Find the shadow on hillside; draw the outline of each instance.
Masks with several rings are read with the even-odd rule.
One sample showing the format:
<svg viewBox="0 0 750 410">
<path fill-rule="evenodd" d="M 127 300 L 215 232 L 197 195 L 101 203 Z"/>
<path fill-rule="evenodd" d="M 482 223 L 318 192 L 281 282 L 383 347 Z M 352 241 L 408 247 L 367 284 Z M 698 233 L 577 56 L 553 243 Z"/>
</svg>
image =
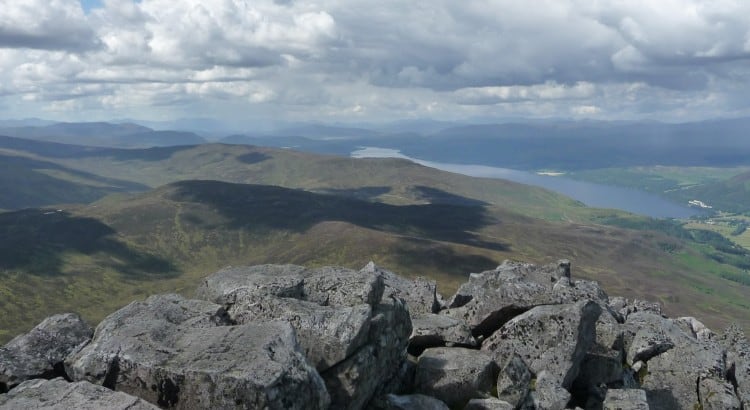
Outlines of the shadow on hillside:
<svg viewBox="0 0 750 410">
<path fill-rule="evenodd" d="M 94 256 L 103 266 L 112 268 L 131 279 L 144 279 L 173 277 L 179 274 L 174 265 L 164 259 L 136 250 L 113 238 L 115 232 L 112 228 L 93 218 L 73 216 L 64 211 L 29 209 L 0 214 L 0 270 L 21 270 L 35 275 L 54 276 L 62 274 L 65 254 L 71 252 Z"/>
<path fill-rule="evenodd" d="M 487 213 L 485 207 L 441 204 L 399 206 L 363 201 L 345 197 L 321 194 L 272 186 L 236 184 L 213 181 L 184 181 L 173 184 L 175 190 L 170 199 L 182 202 L 194 202 L 208 205 L 227 218 L 234 228 L 246 227 L 253 230 L 280 229 L 302 232 L 323 221 L 342 221 L 363 227 L 410 237 L 452 242 L 494 250 L 509 250 L 508 244 L 484 241 L 472 232 L 495 222 Z"/>
<path fill-rule="evenodd" d="M 374 186 L 370 187 L 366 187 L 346 189 L 326 189 L 316 190 L 317 193 L 348 197 L 369 201 L 373 201 L 379 196 L 391 192 L 391 187 L 383 186 Z"/>
<path fill-rule="evenodd" d="M 148 190 L 147 186 L 132 182 L 103 177 L 85 172 L 75 170 L 53 163 L 23 157 L 0 155 L 0 189 L 4 193 L 0 200 L 0 208 L 12 209 L 41 206 L 60 203 L 90 203 L 114 192 L 131 192 Z M 85 182 L 76 182 L 76 178 Z M 70 176 L 74 180 L 67 180 Z M 45 171 L 52 172 L 48 175 Z"/>
<path fill-rule="evenodd" d="M 78 145 L 63 144 L 45 141 L 39 141 L 14 137 L 0 136 L 0 148 L 11 149 L 31 153 L 49 158 L 68 159 L 94 157 L 110 157 L 117 160 L 131 160 L 158 161 L 168 159 L 174 154 L 183 150 L 187 150 L 195 147 L 197 145 L 190 145 L 146 148 L 140 149 L 125 149 L 97 147 Z"/>
<path fill-rule="evenodd" d="M 493 269 L 497 267 L 498 261 L 489 258 L 481 255 L 462 254 L 445 245 L 435 243 L 431 241 L 418 239 L 408 239 L 396 249 L 391 250 L 393 254 L 400 265 L 411 267 L 414 272 L 418 272 L 428 270 L 437 270 L 449 272 L 454 272 L 458 275 L 466 275 L 470 272 L 481 272 Z"/>
<path fill-rule="evenodd" d="M 467 206 L 483 206 L 490 205 L 486 202 L 464 197 L 427 186 L 415 186 L 412 190 L 416 198 L 433 203 Z"/>
</svg>

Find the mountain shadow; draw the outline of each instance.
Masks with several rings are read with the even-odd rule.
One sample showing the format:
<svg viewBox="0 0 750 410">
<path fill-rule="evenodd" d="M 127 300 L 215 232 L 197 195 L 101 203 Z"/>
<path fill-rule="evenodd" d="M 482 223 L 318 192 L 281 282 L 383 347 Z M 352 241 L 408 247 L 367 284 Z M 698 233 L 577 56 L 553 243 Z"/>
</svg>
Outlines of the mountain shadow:
<svg viewBox="0 0 750 410">
<path fill-rule="evenodd" d="M 180 202 L 191 202 L 203 204 L 210 207 L 228 219 L 233 228 L 249 228 L 257 231 L 262 229 L 275 230 L 281 229 L 299 232 L 303 232 L 322 221 L 340 221 L 371 229 L 398 234 L 402 236 L 452 242 L 494 250 L 508 250 L 508 244 L 484 241 L 474 232 L 496 222 L 487 212 L 486 207 L 448 204 L 433 204 L 397 206 L 273 186 L 236 184 L 214 181 L 183 181 L 169 185 L 169 199 Z"/>
<path fill-rule="evenodd" d="M 132 182 L 103 177 L 89 173 L 68 168 L 54 163 L 18 156 L 0 155 L 0 190 L 4 193 L 0 198 L 0 208 L 9 209 L 16 209 L 26 207 L 35 207 L 63 203 L 90 203 L 114 192 L 126 192 L 143 191 L 149 189 L 144 185 Z"/>
<path fill-rule="evenodd" d="M 0 271 L 22 270 L 35 275 L 46 276 L 54 276 L 63 274 L 64 257 L 66 253 L 74 252 L 92 256 L 102 255 L 99 261 L 106 267 L 110 267 L 131 279 L 149 279 L 173 277 L 179 274 L 171 262 L 156 256 L 134 249 L 114 238 L 116 232 L 109 226 L 93 218 L 73 216 L 65 211 L 37 209 L 28 209 L 19 211 L 0 213 Z"/>
</svg>

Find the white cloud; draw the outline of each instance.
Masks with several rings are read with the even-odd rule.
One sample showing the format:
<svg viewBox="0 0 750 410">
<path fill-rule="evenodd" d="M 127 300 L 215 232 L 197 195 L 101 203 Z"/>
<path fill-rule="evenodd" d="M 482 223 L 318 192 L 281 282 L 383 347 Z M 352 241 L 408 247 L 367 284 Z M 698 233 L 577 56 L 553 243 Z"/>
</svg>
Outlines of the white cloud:
<svg viewBox="0 0 750 410">
<path fill-rule="evenodd" d="M 270 0 L 105 0 L 103 6 L 86 15 L 76 0 L 0 0 L 0 103 L 20 110 L 40 110 L 48 103 L 59 109 L 67 99 L 84 116 L 119 117 L 112 109 L 128 110 L 135 116 L 161 110 L 162 114 L 186 116 L 216 109 L 219 115 L 270 115 L 300 119 L 349 119 L 353 114 L 372 119 L 427 116 L 597 115 L 604 117 L 660 115 L 691 119 L 698 115 L 747 111 L 749 103 L 745 97 L 750 81 L 750 3 L 742 0 L 614 0 L 595 2 L 584 0 L 539 0 L 533 4 L 508 0 L 425 1 L 369 0 L 274 1 Z"/>
</svg>

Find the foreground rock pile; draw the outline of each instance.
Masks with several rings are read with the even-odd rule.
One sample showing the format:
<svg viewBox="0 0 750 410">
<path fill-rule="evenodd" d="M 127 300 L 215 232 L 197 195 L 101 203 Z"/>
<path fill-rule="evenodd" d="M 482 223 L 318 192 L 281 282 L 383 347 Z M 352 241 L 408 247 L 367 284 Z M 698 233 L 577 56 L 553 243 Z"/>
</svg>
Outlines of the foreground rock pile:
<svg viewBox="0 0 750 410">
<path fill-rule="evenodd" d="M 736 325 L 718 336 L 694 318 L 667 319 L 656 304 L 609 297 L 595 282 L 571 279 L 569 261 L 546 266 L 506 262 L 494 270 L 472 275 L 450 300 L 441 299 L 432 280 L 402 278 L 371 263 L 359 271 L 333 267 L 313 269 L 289 265 L 269 265 L 225 269 L 206 278 L 193 300 L 176 295 L 157 295 L 125 307 L 103 320 L 94 331 L 75 314 L 54 315 L 0 349 L 0 409 L 65 408 L 149 409 L 154 408 L 197 409 L 565 409 L 741 409 L 750 407 L 750 344 Z"/>
</svg>

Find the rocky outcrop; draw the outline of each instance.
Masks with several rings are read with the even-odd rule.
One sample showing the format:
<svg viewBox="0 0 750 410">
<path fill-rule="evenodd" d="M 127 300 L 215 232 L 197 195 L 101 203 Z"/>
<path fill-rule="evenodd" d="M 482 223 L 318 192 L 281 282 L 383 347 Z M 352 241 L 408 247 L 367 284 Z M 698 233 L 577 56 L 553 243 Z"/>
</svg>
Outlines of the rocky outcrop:
<svg viewBox="0 0 750 410">
<path fill-rule="evenodd" d="M 26 381 L 13 389 L 10 393 L 0 396 L 0 410 L 76 409 L 140 410 L 157 410 L 157 407 L 139 398 L 120 392 L 116 392 L 99 385 L 95 385 L 85 381 L 70 383 L 61 378 L 57 378 L 52 380 L 38 379 Z"/>
<path fill-rule="evenodd" d="M 227 268 L 207 277 L 197 291 L 198 299 L 161 294 L 129 305 L 107 317 L 93 332 L 75 315 L 54 316 L 0 349 L 1 388 L 0 408 L 153 408 L 370 409 L 633 409 L 744 409 L 750 405 L 750 343 L 736 325 L 719 336 L 691 316 L 671 319 L 663 315 L 659 304 L 614 297 L 610 299 L 595 282 L 572 279 L 569 262 L 564 260 L 546 267 L 506 261 L 494 270 L 472 275 L 447 304 L 436 293 L 435 283 L 425 279 L 406 279 L 371 263 L 360 270 L 330 267 L 312 269 L 288 264 Z"/>
<path fill-rule="evenodd" d="M 232 408 L 323 409 L 329 406 L 329 397 L 322 380 L 300 351 L 294 331 L 288 323 L 280 321 L 233 325 L 224 308 L 211 302 L 185 299 L 176 295 L 158 295 L 141 302 L 134 302 L 106 318 L 97 328 L 92 342 L 66 359 L 66 369 L 72 380 L 83 380 L 134 395 L 164 408 L 191 409 L 199 408 L 228 409 Z"/>
<path fill-rule="evenodd" d="M 29 333 L 16 337 L 0 349 L 0 393 L 5 391 L 26 380 L 41 378 L 51 378 L 64 376 L 63 361 L 70 353 L 80 345 L 86 343 L 92 337 L 93 329 L 76 314 L 69 313 L 51 316 L 32 329 Z"/>
<path fill-rule="evenodd" d="M 307 358 L 316 368 L 324 380 L 332 401 L 332 407 L 356 409 L 363 408 L 395 374 L 406 358 L 407 343 L 412 330 L 410 317 L 406 302 L 396 295 L 423 295 L 424 288 L 417 283 L 407 286 L 406 281 L 371 264 L 359 271 L 330 267 L 313 269 L 291 266 L 269 266 L 225 269 L 207 278 L 197 294 L 223 304 L 232 320 L 238 324 L 255 323 L 272 320 L 281 320 L 292 324 Z M 435 299 L 434 286 L 430 298 Z M 386 287 L 386 275 L 390 284 Z"/>
</svg>

